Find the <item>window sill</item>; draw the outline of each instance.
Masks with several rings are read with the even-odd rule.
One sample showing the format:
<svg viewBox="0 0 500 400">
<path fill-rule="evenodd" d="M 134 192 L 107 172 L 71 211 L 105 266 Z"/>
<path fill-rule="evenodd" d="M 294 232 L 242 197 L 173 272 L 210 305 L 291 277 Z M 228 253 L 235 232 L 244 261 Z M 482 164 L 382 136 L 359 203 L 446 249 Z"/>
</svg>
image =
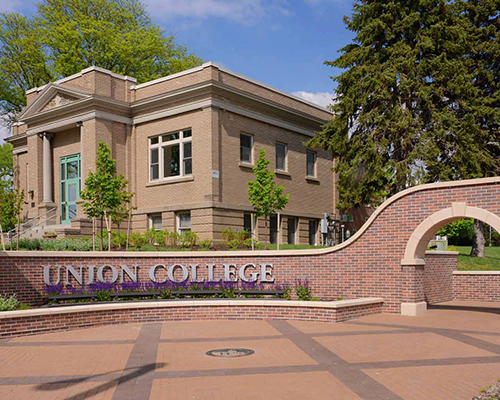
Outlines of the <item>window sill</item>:
<svg viewBox="0 0 500 400">
<path fill-rule="evenodd" d="M 310 176 L 306 176 L 305 179 L 308 181 L 316 183 L 318 183 L 321 181 L 318 178 Z"/>
<path fill-rule="evenodd" d="M 291 175 L 288 171 L 280 170 L 276 170 L 273 172 L 277 175 L 281 175 L 284 176 L 291 177 Z"/>
<path fill-rule="evenodd" d="M 178 177 L 159 181 L 151 182 L 150 182 L 145 186 L 148 187 L 153 187 L 165 185 L 178 183 L 192 181 L 194 180 L 194 176 L 186 176 L 184 177 Z"/>
<path fill-rule="evenodd" d="M 251 169 L 255 168 L 255 165 L 250 163 L 242 162 L 240 160 L 239 165 L 242 168 L 246 168 Z"/>
</svg>

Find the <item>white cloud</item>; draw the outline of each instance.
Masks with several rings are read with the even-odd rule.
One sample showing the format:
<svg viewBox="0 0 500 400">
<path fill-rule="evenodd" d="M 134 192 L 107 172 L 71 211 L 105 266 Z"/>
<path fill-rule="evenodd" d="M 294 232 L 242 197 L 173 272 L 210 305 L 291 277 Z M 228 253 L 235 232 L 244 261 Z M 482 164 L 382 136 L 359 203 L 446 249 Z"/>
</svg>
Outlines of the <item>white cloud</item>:
<svg viewBox="0 0 500 400">
<path fill-rule="evenodd" d="M 314 93 L 303 91 L 292 92 L 292 94 L 298 97 L 303 99 L 321 106 L 325 107 L 333 103 L 334 94 L 327 92 L 318 92 Z"/>
<path fill-rule="evenodd" d="M 157 18 L 169 19 L 174 17 L 195 18 L 203 18 L 216 17 L 226 19 L 246 25 L 252 25 L 264 17 L 277 16 L 287 16 L 293 14 L 287 7 L 287 0 L 147 0 L 148 8 L 151 13 Z"/>
</svg>

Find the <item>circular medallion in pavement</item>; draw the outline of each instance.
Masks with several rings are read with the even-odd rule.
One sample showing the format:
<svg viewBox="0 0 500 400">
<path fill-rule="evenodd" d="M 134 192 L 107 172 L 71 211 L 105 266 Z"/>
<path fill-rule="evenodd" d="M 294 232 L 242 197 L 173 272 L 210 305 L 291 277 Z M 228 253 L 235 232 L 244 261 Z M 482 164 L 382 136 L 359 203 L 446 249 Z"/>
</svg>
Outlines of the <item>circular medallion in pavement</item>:
<svg viewBox="0 0 500 400">
<path fill-rule="evenodd" d="M 241 357 L 248 356 L 254 354 L 254 351 L 249 349 L 239 348 L 226 348 L 222 349 L 217 349 L 208 351 L 206 354 L 210 356 L 219 357 Z"/>
</svg>

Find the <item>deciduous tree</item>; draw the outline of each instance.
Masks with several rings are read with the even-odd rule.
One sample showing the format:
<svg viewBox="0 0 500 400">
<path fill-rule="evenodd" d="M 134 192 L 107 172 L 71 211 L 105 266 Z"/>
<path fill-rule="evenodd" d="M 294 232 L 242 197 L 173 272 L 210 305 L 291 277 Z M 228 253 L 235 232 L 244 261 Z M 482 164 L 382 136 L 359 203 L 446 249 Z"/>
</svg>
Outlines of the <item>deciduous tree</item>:
<svg viewBox="0 0 500 400">
<path fill-rule="evenodd" d="M 98 145 L 96 167 L 96 172 L 90 172 L 85 182 L 85 188 L 81 193 L 80 198 L 84 200 L 83 205 L 87 217 L 99 219 L 101 224 L 101 251 L 103 247 L 103 234 L 104 219 L 105 215 L 109 215 L 120 214 L 122 209 L 126 207 L 131 201 L 134 194 L 126 190 L 128 182 L 121 174 L 117 174 L 116 162 L 111 156 L 110 148 L 105 143 L 101 141 Z"/>
<path fill-rule="evenodd" d="M 289 199 L 289 194 L 283 195 L 284 188 L 282 185 L 276 186 L 274 179 L 275 175 L 273 171 L 269 170 L 268 167 L 270 160 L 266 159 L 266 155 L 264 150 L 260 148 L 258 160 L 253 170 L 254 176 L 254 181 L 248 181 L 248 192 L 249 200 L 253 207 L 256 217 L 265 217 L 266 229 L 268 226 L 268 221 L 269 217 L 279 211 L 283 210 Z"/>
<path fill-rule="evenodd" d="M 0 14 L 0 117 L 12 123 L 15 115 L 26 105 L 25 94 L 26 90 L 75 73 L 90 66 L 96 66 L 108 69 L 114 72 L 135 77 L 139 83 L 154 79 L 184 70 L 201 64 L 201 60 L 183 46 L 176 43 L 174 35 L 161 29 L 158 25 L 153 24 L 144 4 L 136 0 L 43 0 L 37 5 L 38 13 L 31 18 L 15 13 Z"/>
</svg>

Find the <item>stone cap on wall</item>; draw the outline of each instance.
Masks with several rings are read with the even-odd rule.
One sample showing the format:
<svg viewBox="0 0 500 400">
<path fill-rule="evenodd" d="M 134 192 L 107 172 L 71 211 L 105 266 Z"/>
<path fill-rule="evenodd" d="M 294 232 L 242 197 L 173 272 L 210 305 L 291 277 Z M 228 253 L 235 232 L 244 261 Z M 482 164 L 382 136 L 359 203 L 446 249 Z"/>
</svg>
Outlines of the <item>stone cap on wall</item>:
<svg viewBox="0 0 500 400">
<path fill-rule="evenodd" d="M 189 307 L 228 306 L 256 306 L 279 307 L 321 308 L 330 309 L 339 309 L 348 307 L 359 306 L 383 303 L 383 298 L 373 297 L 348 300 L 342 300 L 330 302 L 324 301 L 302 301 L 280 300 L 253 300 L 249 299 L 235 300 L 179 300 L 159 301 L 137 302 L 131 302 L 115 304 L 99 304 L 43 308 L 28 310 L 12 311 L 0 312 L 0 319 L 5 319 L 21 317 L 29 317 L 72 313 L 102 311 L 126 309 L 156 308 Z"/>
</svg>

